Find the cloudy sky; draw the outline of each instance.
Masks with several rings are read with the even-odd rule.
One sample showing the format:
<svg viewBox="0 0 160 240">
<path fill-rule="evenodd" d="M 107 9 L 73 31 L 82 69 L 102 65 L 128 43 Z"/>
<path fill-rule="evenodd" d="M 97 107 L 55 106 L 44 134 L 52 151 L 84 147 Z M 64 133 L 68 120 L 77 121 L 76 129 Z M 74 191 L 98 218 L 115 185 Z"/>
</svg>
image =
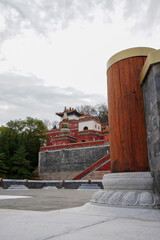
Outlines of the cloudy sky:
<svg viewBox="0 0 160 240">
<path fill-rule="evenodd" d="M 49 0 L 0 0 L 0 125 L 4 124 L 10 120 L 19 119 L 23 119 L 27 116 L 43 119 L 48 119 L 51 121 L 55 119 L 55 112 L 62 111 L 64 106 L 71 107 L 87 104 L 93 105 L 107 102 L 106 65 L 108 59 L 117 52 L 127 48 L 142 46 L 159 49 L 160 41 L 160 0 Z"/>
</svg>

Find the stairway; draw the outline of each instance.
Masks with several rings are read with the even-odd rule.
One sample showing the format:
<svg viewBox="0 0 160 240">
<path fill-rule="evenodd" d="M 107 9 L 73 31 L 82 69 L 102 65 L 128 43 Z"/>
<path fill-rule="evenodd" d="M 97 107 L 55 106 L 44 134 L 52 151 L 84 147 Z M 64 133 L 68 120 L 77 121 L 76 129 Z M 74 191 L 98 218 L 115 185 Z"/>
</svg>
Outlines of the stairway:
<svg viewBox="0 0 160 240">
<path fill-rule="evenodd" d="M 89 175 L 91 175 L 91 173 L 94 173 L 96 170 L 98 174 L 99 171 L 103 172 L 103 171 L 107 172 L 105 171 L 110 171 L 110 153 L 104 156 L 100 159 L 94 163 L 86 169 L 72 179 L 73 180 L 78 180 L 86 178 Z M 93 175 L 94 177 L 94 174 L 92 174 Z M 95 177 L 94 179 L 96 179 Z"/>
</svg>

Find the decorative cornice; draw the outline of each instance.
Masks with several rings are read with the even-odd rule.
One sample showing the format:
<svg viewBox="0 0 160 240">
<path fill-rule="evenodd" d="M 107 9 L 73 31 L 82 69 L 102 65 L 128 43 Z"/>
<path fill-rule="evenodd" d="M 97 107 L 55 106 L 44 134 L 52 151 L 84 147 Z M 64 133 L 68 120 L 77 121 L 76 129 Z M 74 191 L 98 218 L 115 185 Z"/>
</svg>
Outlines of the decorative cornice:
<svg viewBox="0 0 160 240">
<path fill-rule="evenodd" d="M 101 133 L 93 132 L 94 131 L 90 132 L 86 132 L 88 131 L 84 132 L 83 130 L 82 134 L 80 131 L 78 134 L 78 136 L 91 135 L 92 135 L 96 136 L 94 135 L 99 136 L 104 136 L 103 132 L 101 135 Z"/>
<path fill-rule="evenodd" d="M 140 84 L 142 84 L 144 79 L 145 79 L 145 77 L 147 73 L 152 65 L 157 63 L 160 62 L 160 50 L 156 50 L 149 52 L 149 53 L 143 67 L 141 72 L 140 75 Z"/>
<path fill-rule="evenodd" d="M 107 70 L 115 63 L 121 60 L 132 57 L 141 56 L 148 56 L 149 52 L 153 51 L 154 50 L 156 49 L 144 47 L 137 47 L 135 48 L 130 48 L 119 52 L 114 55 L 108 60 L 107 65 Z"/>
<path fill-rule="evenodd" d="M 60 135 L 62 136 L 58 136 L 52 139 L 55 141 L 64 140 L 78 141 L 76 140 L 78 139 L 69 135 Z"/>
</svg>

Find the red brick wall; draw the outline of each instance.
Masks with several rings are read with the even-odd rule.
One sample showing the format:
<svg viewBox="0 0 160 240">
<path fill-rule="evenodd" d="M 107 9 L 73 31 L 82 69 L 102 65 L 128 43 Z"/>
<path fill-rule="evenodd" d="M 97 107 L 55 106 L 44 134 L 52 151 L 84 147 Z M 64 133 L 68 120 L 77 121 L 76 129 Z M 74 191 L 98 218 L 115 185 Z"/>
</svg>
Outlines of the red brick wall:
<svg viewBox="0 0 160 240">
<path fill-rule="evenodd" d="M 66 148 L 71 148 L 80 147 L 91 146 L 96 145 L 94 146 L 99 145 L 101 145 L 105 143 L 104 140 L 99 140 L 99 141 L 83 142 L 76 143 L 72 143 L 64 145 L 52 146 L 54 145 L 50 146 L 45 146 L 40 148 L 40 151 L 53 150 L 61 149 Z"/>
<path fill-rule="evenodd" d="M 83 131 L 79 132 L 78 137 L 77 135 L 78 142 L 82 142 L 82 140 L 85 140 L 86 142 L 89 141 L 94 141 L 103 140 L 104 138 L 104 134 L 100 132 L 96 131 L 86 130 L 87 131 Z"/>
</svg>

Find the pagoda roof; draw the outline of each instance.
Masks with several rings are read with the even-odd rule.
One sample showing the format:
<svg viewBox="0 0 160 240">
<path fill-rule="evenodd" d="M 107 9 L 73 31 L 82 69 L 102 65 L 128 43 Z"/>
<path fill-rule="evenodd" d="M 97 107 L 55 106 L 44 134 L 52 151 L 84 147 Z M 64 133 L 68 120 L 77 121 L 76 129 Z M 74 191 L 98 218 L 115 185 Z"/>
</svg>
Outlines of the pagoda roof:
<svg viewBox="0 0 160 240">
<path fill-rule="evenodd" d="M 83 113 L 79 112 L 75 109 L 72 108 L 71 110 L 67 109 L 67 115 L 73 115 L 74 114 L 79 117 L 85 115 Z M 65 112 L 60 112 L 58 113 L 55 114 L 61 117 L 63 117 L 64 113 Z"/>
</svg>

